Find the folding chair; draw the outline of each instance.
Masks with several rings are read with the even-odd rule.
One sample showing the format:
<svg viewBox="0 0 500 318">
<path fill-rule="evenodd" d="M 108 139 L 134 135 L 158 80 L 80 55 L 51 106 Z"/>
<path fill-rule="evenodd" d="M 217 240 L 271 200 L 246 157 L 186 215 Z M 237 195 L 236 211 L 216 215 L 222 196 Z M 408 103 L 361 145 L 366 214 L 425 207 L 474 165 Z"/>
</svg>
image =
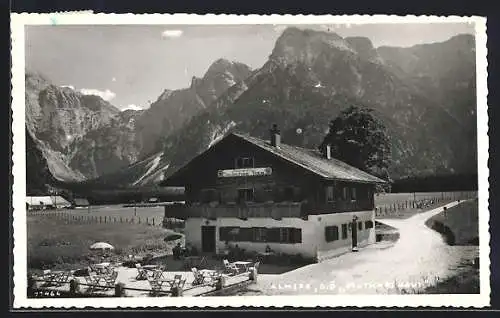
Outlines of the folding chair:
<svg viewBox="0 0 500 318">
<path fill-rule="evenodd" d="M 113 273 L 108 276 L 108 275 L 104 277 L 105 282 L 105 286 L 107 289 L 110 288 L 114 288 L 115 284 L 118 274 L 118 272 L 117 271 L 113 271 Z"/>
<path fill-rule="evenodd" d="M 161 291 L 161 284 L 156 280 L 149 279 L 148 281 L 149 281 L 151 288 L 150 294 L 154 296 L 158 295 Z"/>
<path fill-rule="evenodd" d="M 174 277 L 173 286 L 177 286 L 181 288 L 183 288 L 184 285 L 186 280 L 184 279 L 182 279 L 182 275 L 178 274 L 177 273 Z"/>
<path fill-rule="evenodd" d="M 68 272 L 62 272 L 58 274 L 57 275 L 55 278 L 55 285 L 59 287 L 60 286 L 64 285 L 68 281 L 69 277 L 70 276 Z"/>
<path fill-rule="evenodd" d="M 259 267 L 260 265 L 260 261 L 259 261 L 257 262 L 253 265 L 253 266 L 249 268 L 249 271 L 253 271 L 254 269 L 258 272 Z"/>
<path fill-rule="evenodd" d="M 51 285 L 55 279 L 56 273 L 53 273 L 49 268 L 48 270 L 44 270 L 42 276 L 43 281 L 44 279 L 44 285 Z"/>
<path fill-rule="evenodd" d="M 233 274 L 237 274 L 239 271 L 238 267 L 236 265 L 229 263 L 230 262 L 226 259 L 224 259 L 223 262 L 225 269 L 226 272 Z"/>
<path fill-rule="evenodd" d="M 200 285 L 204 283 L 204 276 L 196 269 L 198 268 L 192 268 L 191 270 L 194 276 L 194 279 L 192 283 L 193 286 Z"/>
<path fill-rule="evenodd" d="M 147 272 L 148 271 L 143 268 L 142 268 L 141 264 L 137 263 L 135 266 L 137 269 L 138 275 L 137 273 L 136 280 L 146 280 L 148 277 Z"/>
<path fill-rule="evenodd" d="M 89 294 L 90 294 L 93 292 L 96 287 L 97 283 L 94 275 L 90 275 L 88 276 L 84 276 L 87 286 L 88 284 L 86 292 Z"/>
</svg>

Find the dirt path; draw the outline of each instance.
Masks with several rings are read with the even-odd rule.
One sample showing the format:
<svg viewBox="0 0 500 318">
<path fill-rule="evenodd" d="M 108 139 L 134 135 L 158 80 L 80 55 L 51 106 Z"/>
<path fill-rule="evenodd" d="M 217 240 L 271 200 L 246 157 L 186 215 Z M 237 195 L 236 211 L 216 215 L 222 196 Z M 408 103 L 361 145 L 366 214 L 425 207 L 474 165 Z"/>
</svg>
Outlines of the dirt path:
<svg viewBox="0 0 500 318">
<path fill-rule="evenodd" d="M 478 254 L 478 246 L 448 246 L 443 240 L 440 234 L 427 227 L 424 222 L 432 216 L 441 212 L 443 207 L 435 209 L 419 214 L 407 219 L 385 219 L 381 221 L 400 230 L 400 239 L 390 246 L 386 243 L 369 246 L 356 253 L 350 253 L 316 264 L 309 265 L 296 270 L 279 275 L 259 275 L 258 284 L 251 289 L 257 289 L 259 293 L 267 295 L 306 294 L 337 294 L 341 293 L 350 294 L 365 294 L 414 293 L 434 284 L 439 280 L 450 276 L 458 271 L 463 265 L 464 260 L 471 259 Z M 458 204 L 456 201 L 445 205 L 449 208 Z"/>
</svg>

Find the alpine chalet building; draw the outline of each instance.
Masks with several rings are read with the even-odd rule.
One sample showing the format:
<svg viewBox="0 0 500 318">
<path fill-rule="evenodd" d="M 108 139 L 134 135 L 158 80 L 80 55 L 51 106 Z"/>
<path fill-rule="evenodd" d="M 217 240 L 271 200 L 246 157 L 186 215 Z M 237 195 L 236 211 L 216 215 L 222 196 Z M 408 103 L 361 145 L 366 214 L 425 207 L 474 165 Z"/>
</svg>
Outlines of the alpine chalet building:
<svg viewBox="0 0 500 318">
<path fill-rule="evenodd" d="M 340 254 L 375 242 L 374 215 L 374 199 L 375 185 L 384 181 L 369 174 L 331 157 L 329 145 L 324 152 L 282 144 L 279 131 L 275 125 L 268 141 L 237 133 L 230 133 L 203 153 L 199 155 L 162 182 L 162 186 L 185 186 L 185 204 L 165 206 L 165 217 L 185 220 L 186 244 L 191 244 L 204 253 L 218 253 L 224 249 L 227 242 L 249 251 L 262 252 L 269 246 L 274 252 L 294 255 L 298 254 L 316 260 Z"/>
</svg>

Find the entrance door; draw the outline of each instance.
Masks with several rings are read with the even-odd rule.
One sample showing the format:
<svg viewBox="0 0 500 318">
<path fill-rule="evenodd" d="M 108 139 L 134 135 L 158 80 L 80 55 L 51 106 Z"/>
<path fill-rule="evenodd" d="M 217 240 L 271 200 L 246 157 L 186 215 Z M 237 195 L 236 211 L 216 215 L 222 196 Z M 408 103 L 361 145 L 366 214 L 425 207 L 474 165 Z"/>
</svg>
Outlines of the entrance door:
<svg viewBox="0 0 500 318">
<path fill-rule="evenodd" d="M 357 222 L 355 221 L 354 220 L 351 224 L 352 242 L 352 248 L 356 248 L 357 246 L 357 230 L 358 230 L 357 226 Z"/>
<path fill-rule="evenodd" d="M 215 253 L 216 243 L 216 227 L 214 226 L 202 226 L 201 229 L 202 248 L 202 252 L 211 253 Z"/>
</svg>

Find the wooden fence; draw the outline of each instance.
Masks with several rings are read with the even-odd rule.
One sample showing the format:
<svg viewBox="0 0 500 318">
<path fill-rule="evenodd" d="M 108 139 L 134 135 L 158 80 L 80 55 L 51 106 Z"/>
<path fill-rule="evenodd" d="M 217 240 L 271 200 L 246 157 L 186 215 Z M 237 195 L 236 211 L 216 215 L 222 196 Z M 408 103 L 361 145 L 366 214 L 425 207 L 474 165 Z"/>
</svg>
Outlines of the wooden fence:
<svg viewBox="0 0 500 318">
<path fill-rule="evenodd" d="M 424 210 L 436 207 L 437 206 L 442 205 L 459 200 L 465 200 L 477 198 L 477 192 L 457 192 L 443 193 L 440 195 L 437 194 L 433 196 L 411 200 L 401 200 L 388 204 L 384 204 L 376 206 L 375 213 L 377 217 L 392 216 L 400 216 L 408 213 L 415 212 L 415 210 Z"/>
<path fill-rule="evenodd" d="M 61 220 L 69 224 L 139 224 L 169 228 L 169 229 L 182 228 L 184 227 L 184 221 L 176 219 L 166 219 L 162 217 L 157 217 L 151 216 L 147 217 L 135 216 L 117 216 L 103 215 L 81 214 L 74 214 L 62 211 L 52 210 L 54 211 L 28 211 L 28 215 L 33 216 L 37 216 Z"/>
</svg>

